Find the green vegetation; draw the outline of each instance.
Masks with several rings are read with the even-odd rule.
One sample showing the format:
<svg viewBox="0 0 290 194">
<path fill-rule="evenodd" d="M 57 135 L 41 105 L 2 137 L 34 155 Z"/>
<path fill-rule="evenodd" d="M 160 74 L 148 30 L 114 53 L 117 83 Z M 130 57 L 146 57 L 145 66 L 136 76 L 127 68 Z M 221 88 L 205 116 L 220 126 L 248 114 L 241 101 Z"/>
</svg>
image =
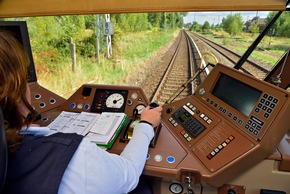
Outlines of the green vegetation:
<svg viewBox="0 0 290 194">
<path fill-rule="evenodd" d="M 290 38 L 290 12 L 288 11 L 284 11 L 278 19 L 276 23 L 273 26 L 273 35 L 281 37 L 286 37 Z M 276 14 L 278 12 L 270 12 L 266 19 L 266 23 L 268 24 Z"/>
<path fill-rule="evenodd" d="M 183 17 L 186 13 L 146 13 L 142 14 L 110 14 L 110 20 L 114 25 L 114 35 L 112 35 L 112 55 L 107 59 L 106 46 L 103 25 L 105 20 L 103 15 L 54 16 L 22 18 L 14 18 L 6 20 L 24 20 L 27 22 L 37 75 L 38 81 L 41 85 L 58 94 L 66 98 L 84 83 L 115 84 L 122 84 L 126 82 L 129 76 L 134 74 L 138 68 L 144 68 L 144 62 L 148 56 L 172 39 L 175 30 L 183 26 Z M 76 64 L 73 73 L 71 54 L 71 43 L 75 43 L 76 53 Z M 99 42 L 99 60 L 96 59 L 96 42 Z M 95 22 L 98 18 L 99 23 Z M 96 39 L 97 33 L 99 38 Z"/>
<path fill-rule="evenodd" d="M 184 25 L 183 18 L 187 13 L 134 13 L 130 14 L 110 14 L 110 20 L 114 25 L 114 34 L 112 37 L 112 56 L 107 58 L 103 25 L 105 20 L 103 15 L 54 16 L 23 18 L 11 18 L 6 20 L 23 20 L 27 21 L 36 70 L 39 83 L 45 87 L 66 98 L 76 89 L 81 85 L 85 83 L 112 84 L 128 84 L 128 80 L 130 76 L 135 74 L 136 69 L 144 68 L 146 59 L 153 53 L 171 40 L 176 32 L 183 27 L 189 28 L 193 31 L 200 32 L 231 49 L 243 54 L 253 41 L 258 34 L 258 27 L 254 25 L 249 27 L 250 32 L 243 32 L 243 23 L 240 14 L 230 15 L 223 19 L 220 25 L 212 26 L 206 21 L 202 26 L 195 22 Z M 274 64 L 281 55 L 289 48 L 290 24 L 290 16 L 289 12 L 285 12 L 280 17 L 271 35 L 266 36 L 251 55 L 270 64 Z M 72 71 L 71 46 L 71 40 L 76 46 L 76 63 L 75 72 Z M 97 49 L 96 42 L 98 42 L 100 56 L 98 61 L 96 57 Z M 265 22 L 269 22 L 274 15 L 274 12 L 271 12 Z"/>
<path fill-rule="evenodd" d="M 201 33 L 211 39 L 218 43 L 223 45 L 228 48 L 238 53 L 243 54 L 248 48 L 256 38 L 261 30 L 257 23 L 252 23 L 246 31 L 240 14 L 231 14 L 224 18 L 223 17 L 221 24 L 214 26 L 212 25 L 210 29 L 208 29 L 209 24 L 206 20 L 203 25 L 200 25 L 196 22 L 186 24 L 184 25 L 192 31 Z M 290 12 L 283 12 L 268 34 L 265 36 L 256 48 L 256 50 L 250 56 L 270 65 L 274 65 L 284 52 L 289 49 L 290 35 Z M 276 12 L 270 12 L 265 20 L 265 25 L 268 25 L 269 23 L 276 14 Z"/>
<path fill-rule="evenodd" d="M 233 15 L 229 15 L 225 18 L 222 19 L 222 22 L 221 27 L 232 36 L 234 35 L 234 36 L 241 33 L 243 27 L 243 23 L 242 16 L 239 14 L 235 14 Z"/>
<path fill-rule="evenodd" d="M 106 59 L 104 55 L 101 56 L 100 63 L 97 65 L 95 58 L 83 57 L 77 54 L 77 64 L 76 73 L 72 72 L 71 61 L 70 57 L 62 57 L 62 60 L 56 64 L 57 70 L 54 69 L 47 72 L 38 72 L 38 82 L 42 85 L 60 95 L 67 98 L 76 89 L 81 85 L 85 83 L 110 84 L 122 84 L 127 82 L 126 78 L 135 72 L 137 68 L 142 68 L 142 65 L 148 56 L 172 39 L 173 35 L 173 31 L 163 32 L 148 31 L 145 33 L 129 33 L 123 36 L 113 50 L 114 55 L 112 59 Z M 41 66 L 36 59 L 36 65 L 37 71 Z M 51 65 L 56 63 L 47 63 Z"/>
<path fill-rule="evenodd" d="M 282 55 L 289 47 L 290 38 L 276 37 L 269 36 L 265 36 L 250 56 L 254 58 L 267 64 L 271 66 L 275 65 L 278 60 Z M 258 34 L 248 33 L 241 33 L 235 36 L 228 36 L 228 33 L 222 30 L 219 31 L 211 30 L 206 33 L 201 33 L 206 37 L 240 54 L 241 55 L 245 53 L 245 52 L 255 39 Z"/>
</svg>

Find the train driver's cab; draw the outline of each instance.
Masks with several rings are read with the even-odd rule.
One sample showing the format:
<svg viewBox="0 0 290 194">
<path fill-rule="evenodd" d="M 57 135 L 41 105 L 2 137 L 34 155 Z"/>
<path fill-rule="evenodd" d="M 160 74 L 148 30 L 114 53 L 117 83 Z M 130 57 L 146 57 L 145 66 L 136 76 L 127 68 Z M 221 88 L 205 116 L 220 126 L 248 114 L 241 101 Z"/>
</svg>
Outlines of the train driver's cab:
<svg viewBox="0 0 290 194">
<path fill-rule="evenodd" d="M 290 193 L 290 155 L 289 151 L 290 145 L 289 123 L 290 105 L 290 93 L 285 88 L 289 87 L 289 78 L 286 82 L 284 89 L 270 83 L 270 79 L 283 69 L 290 69 L 290 58 L 286 53 L 281 63 L 285 65 L 274 68 L 265 80 L 260 80 L 252 76 L 221 63 L 215 64 L 208 76 L 195 90 L 193 94 L 187 97 L 162 105 L 163 109 L 161 122 L 159 126 L 155 128 L 155 136 L 150 145 L 143 174 L 151 180 L 153 189 L 155 194 L 176 193 L 191 193 L 224 194 L 231 193 L 242 194 L 246 193 L 250 194 L 259 193 L 265 194 Z M 139 119 L 142 109 L 149 105 L 150 101 L 140 86 L 101 85 L 97 84 L 82 84 L 67 100 L 42 86 L 38 83 L 34 64 L 29 65 L 29 86 L 31 91 L 32 105 L 41 116 L 34 123 L 45 127 L 54 122 L 62 112 L 87 113 L 96 113 L 111 112 L 124 113 L 128 116 L 128 120 L 122 127 L 115 140 L 108 148 L 108 152 L 120 154 L 130 139 L 132 132 L 132 125 Z M 201 1 L 197 2 L 197 7 L 190 1 L 179 2 L 181 6 L 170 0 L 167 5 L 158 0 L 150 6 L 145 1 L 140 2 L 141 7 L 135 2 L 126 1 L 122 4 L 118 1 L 110 0 L 115 6 L 102 5 L 98 6 L 87 0 L 87 5 L 92 4 L 91 9 L 84 7 L 85 2 L 77 8 L 68 6 L 66 2 L 62 1 L 65 6 L 64 13 L 70 13 L 127 12 L 139 11 L 139 12 L 163 10 L 168 11 L 180 10 L 187 11 L 198 9 L 213 9 L 220 10 L 233 8 L 222 1 L 223 5 L 215 2 Z M 0 12 L 7 8 L 0 16 L 13 16 L 62 14 L 60 5 L 54 10 L 44 4 L 39 3 L 39 11 L 31 5 L 28 11 L 19 8 L 15 9 L 9 8 L 14 3 L 4 0 L 0 5 Z M 254 4 L 249 1 L 230 3 L 237 5 L 236 10 L 240 9 L 247 10 L 249 6 L 253 5 L 252 9 L 264 9 L 285 10 L 285 2 L 269 0 Z M 32 54 L 29 40 L 27 26 L 21 22 L 1 22 L 0 25 L 13 30 L 18 33 L 28 53 Z M 1 173 L 5 179 L 5 168 L 7 164 L 2 162 L 2 158 L 6 158 L 5 145 L 0 144 L 4 151 L 1 155 Z M 2 123 L 0 123 L 1 131 L 0 135 L 1 141 L 5 141 L 5 134 L 3 134 Z M 111 103 L 118 98 L 118 105 Z M 283 75 L 289 77 L 289 71 Z M 24 7 L 28 6 L 23 2 Z"/>
</svg>

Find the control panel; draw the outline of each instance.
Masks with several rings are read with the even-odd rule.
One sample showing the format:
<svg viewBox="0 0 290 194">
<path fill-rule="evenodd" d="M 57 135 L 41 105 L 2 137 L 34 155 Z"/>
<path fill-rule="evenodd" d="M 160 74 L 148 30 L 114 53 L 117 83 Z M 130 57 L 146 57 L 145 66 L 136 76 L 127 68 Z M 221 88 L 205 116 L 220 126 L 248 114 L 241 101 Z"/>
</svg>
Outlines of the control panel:
<svg viewBox="0 0 290 194">
<path fill-rule="evenodd" d="M 221 66 L 218 66 L 215 71 L 212 72 L 211 79 L 207 79 L 206 84 L 198 88 L 195 94 L 195 97 L 204 102 L 205 105 L 209 107 L 241 130 L 245 132 L 255 140 L 260 141 L 271 125 L 275 118 L 283 108 L 285 102 L 289 99 L 289 95 L 283 90 L 281 90 L 272 86 L 256 80 L 251 77 L 245 79 L 245 77 L 237 72 L 232 71 L 228 68 L 222 68 L 222 71 L 216 71 Z"/>
<path fill-rule="evenodd" d="M 193 95 L 171 103 L 163 105 L 161 125 L 158 131 L 159 136 L 154 142 L 154 146 L 150 146 L 143 174 L 183 182 L 185 178 L 191 178 L 192 184 L 201 183 L 206 183 L 215 187 L 219 187 L 265 158 L 271 154 L 289 129 L 290 100 L 289 92 L 234 69 L 221 64 L 217 64 L 202 84 L 198 87 Z M 46 126 L 63 111 L 78 112 L 124 112 L 133 120 L 138 119 L 143 109 L 150 104 L 141 87 L 107 85 L 83 84 L 68 100 L 57 99 L 37 84 L 32 87 L 32 96 L 38 97 L 32 102 L 41 112 L 42 119 L 37 122 L 42 126 Z M 119 154 L 123 151 L 128 141 L 123 141 L 122 131 L 118 138 L 108 152 Z M 43 101 L 48 106 L 38 107 Z"/>
<path fill-rule="evenodd" d="M 188 153 L 193 156 L 189 174 L 195 174 L 192 178 L 201 182 L 205 182 L 214 186 L 220 186 L 228 181 L 235 176 L 259 162 L 272 153 L 280 141 L 289 129 L 289 122 L 287 116 L 290 112 L 290 99 L 289 92 L 236 70 L 221 64 L 217 64 L 213 69 L 205 80 L 196 90 L 192 96 L 164 105 L 163 108 L 162 120 L 167 128 Z M 189 164 L 183 163 L 185 169 Z"/>
<path fill-rule="evenodd" d="M 30 82 L 29 85 L 31 97 L 31 104 L 35 111 L 39 113 L 41 115 L 48 111 L 56 109 L 60 109 L 59 108 L 66 100 L 60 96 L 43 87 L 38 84 L 38 82 Z"/>
<path fill-rule="evenodd" d="M 88 112 L 94 112 L 98 113 L 105 112 L 122 112 L 126 113 L 129 117 L 133 117 L 141 113 L 144 108 L 149 104 L 149 102 L 143 91 L 140 87 L 123 86 L 103 85 L 85 84 L 78 89 L 67 101 L 63 104 L 61 109 L 66 111 L 81 112 L 83 111 Z M 136 108 L 137 112 L 133 112 Z"/>
</svg>

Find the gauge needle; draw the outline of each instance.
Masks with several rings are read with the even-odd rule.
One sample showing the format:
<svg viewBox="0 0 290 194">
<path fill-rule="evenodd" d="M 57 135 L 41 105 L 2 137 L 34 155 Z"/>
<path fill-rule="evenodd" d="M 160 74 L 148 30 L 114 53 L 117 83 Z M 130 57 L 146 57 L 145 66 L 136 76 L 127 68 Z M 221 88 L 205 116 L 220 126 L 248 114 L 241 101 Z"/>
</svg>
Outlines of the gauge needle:
<svg viewBox="0 0 290 194">
<path fill-rule="evenodd" d="M 123 98 L 119 98 L 121 99 L 115 100 L 112 102 L 115 104 Z"/>
</svg>

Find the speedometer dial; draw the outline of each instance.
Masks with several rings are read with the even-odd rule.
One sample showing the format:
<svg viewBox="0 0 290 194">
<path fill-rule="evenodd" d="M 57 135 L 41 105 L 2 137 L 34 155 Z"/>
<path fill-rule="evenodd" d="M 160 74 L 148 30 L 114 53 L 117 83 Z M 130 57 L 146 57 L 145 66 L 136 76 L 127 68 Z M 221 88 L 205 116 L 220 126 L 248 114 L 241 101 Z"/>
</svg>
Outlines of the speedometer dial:
<svg viewBox="0 0 290 194">
<path fill-rule="evenodd" d="M 137 109 L 137 114 L 140 115 L 141 115 L 142 111 L 145 109 L 145 105 L 141 104 L 140 104 L 138 105 L 137 105 L 135 109 Z"/>
<path fill-rule="evenodd" d="M 112 94 L 107 98 L 106 103 L 106 107 L 109 108 L 121 108 L 123 106 L 124 102 L 124 98 L 121 94 L 117 93 L 114 93 Z"/>
</svg>

